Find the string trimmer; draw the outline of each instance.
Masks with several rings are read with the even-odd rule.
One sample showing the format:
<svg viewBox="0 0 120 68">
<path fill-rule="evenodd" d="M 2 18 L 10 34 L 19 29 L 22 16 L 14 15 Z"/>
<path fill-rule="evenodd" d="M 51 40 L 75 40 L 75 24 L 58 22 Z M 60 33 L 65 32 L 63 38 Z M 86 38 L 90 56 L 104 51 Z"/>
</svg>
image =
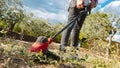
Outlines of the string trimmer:
<svg viewBox="0 0 120 68">
<path fill-rule="evenodd" d="M 32 43 L 34 44 L 30 47 L 29 51 L 32 52 L 36 52 L 45 51 L 48 47 L 48 45 L 52 43 L 57 36 L 62 32 L 69 26 L 74 24 L 74 20 L 75 21 L 79 18 L 84 14 L 88 11 L 87 10 L 84 10 L 80 11 L 80 13 L 77 17 L 73 18 L 73 20 L 59 31 L 52 37 L 51 37 L 47 39 L 47 37 L 42 36 L 38 37 L 35 43 Z"/>
</svg>

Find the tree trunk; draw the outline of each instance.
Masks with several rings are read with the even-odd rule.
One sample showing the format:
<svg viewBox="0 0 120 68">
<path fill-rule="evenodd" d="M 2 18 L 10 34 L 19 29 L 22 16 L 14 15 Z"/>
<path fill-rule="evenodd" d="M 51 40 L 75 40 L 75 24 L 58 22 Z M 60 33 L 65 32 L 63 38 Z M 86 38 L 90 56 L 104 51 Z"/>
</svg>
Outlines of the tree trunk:
<svg viewBox="0 0 120 68">
<path fill-rule="evenodd" d="M 12 31 L 14 29 L 15 23 L 10 23 L 9 27 L 9 31 Z"/>
<path fill-rule="evenodd" d="M 113 29 L 112 32 L 112 33 L 110 37 L 109 36 L 108 44 L 106 48 L 106 60 L 108 60 L 110 52 L 110 48 L 112 40 L 113 37 L 115 33 Z"/>
</svg>

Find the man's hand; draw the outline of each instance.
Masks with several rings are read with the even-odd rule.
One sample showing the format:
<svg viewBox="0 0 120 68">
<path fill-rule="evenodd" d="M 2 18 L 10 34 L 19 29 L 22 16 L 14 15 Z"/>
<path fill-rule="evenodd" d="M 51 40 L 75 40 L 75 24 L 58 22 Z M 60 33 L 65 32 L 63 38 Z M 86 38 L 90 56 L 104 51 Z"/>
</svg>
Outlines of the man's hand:
<svg viewBox="0 0 120 68">
<path fill-rule="evenodd" d="M 80 9 L 84 8 L 84 0 L 77 0 L 77 8 Z"/>
<path fill-rule="evenodd" d="M 90 7 L 91 9 L 96 7 L 97 5 L 97 0 L 91 0 Z"/>
</svg>

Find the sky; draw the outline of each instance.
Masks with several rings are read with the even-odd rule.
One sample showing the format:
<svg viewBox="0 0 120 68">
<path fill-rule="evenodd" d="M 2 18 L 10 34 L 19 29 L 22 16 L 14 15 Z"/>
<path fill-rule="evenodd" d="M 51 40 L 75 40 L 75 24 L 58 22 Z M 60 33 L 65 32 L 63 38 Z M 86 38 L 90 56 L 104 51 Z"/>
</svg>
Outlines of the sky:
<svg viewBox="0 0 120 68">
<path fill-rule="evenodd" d="M 31 12 L 36 16 L 40 18 L 43 18 L 48 20 L 52 23 L 63 22 L 67 21 L 68 12 L 67 9 L 68 11 L 69 0 L 23 0 L 24 8 L 25 8 L 27 12 Z M 102 8 L 103 8 L 110 3 L 114 1 L 117 1 L 115 0 L 98 0 L 98 4 L 97 7 L 92 11 L 96 12 L 100 10 Z M 120 0 L 117 0 L 119 1 L 120 1 Z"/>
</svg>

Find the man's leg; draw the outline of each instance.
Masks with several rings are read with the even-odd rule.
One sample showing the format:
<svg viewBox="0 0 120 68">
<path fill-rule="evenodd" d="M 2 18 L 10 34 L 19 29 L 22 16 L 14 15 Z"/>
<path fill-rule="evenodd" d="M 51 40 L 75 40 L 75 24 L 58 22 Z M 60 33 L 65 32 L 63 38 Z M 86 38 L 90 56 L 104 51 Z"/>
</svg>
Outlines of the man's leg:
<svg viewBox="0 0 120 68">
<path fill-rule="evenodd" d="M 72 31 L 71 38 L 71 46 L 77 47 L 79 40 L 78 42 L 80 30 L 82 27 L 84 21 L 87 15 L 87 12 L 85 15 L 81 16 L 80 21 L 79 18 L 76 24 L 75 22 L 75 24 Z"/>
<path fill-rule="evenodd" d="M 72 59 L 79 59 L 79 56 L 78 58 L 79 54 L 77 48 L 78 44 L 79 40 L 78 42 L 79 38 L 79 34 L 80 30 L 82 27 L 84 21 L 86 17 L 87 13 L 84 15 L 83 14 L 80 18 L 82 19 L 78 19 L 77 22 L 76 24 L 75 22 L 75 24 L 72 31 L 71 36 L 71 44 L 69 45 L 73 46 L 72 50 L 70 51 L 72 51 L 71 56 Z"/>
<path fill-rule="evenodd" d="M 60 50 L 64 49 L 62 48 L 66 46 L 67 46 L 68 40 L 72 29 L 74 25 L 74 21 L 73 24 L 66 28 L 64 32 L 63 31 L 61 41 Z M 76 11 L 77 11 L 75 7 L 70 7 L 69 10 L 68 20 L 67 24 L 71 22 L 71 19 L 72 21 L 75 16 L 76 18 L 77 13 L 76 15 Z"/>
</svg>

